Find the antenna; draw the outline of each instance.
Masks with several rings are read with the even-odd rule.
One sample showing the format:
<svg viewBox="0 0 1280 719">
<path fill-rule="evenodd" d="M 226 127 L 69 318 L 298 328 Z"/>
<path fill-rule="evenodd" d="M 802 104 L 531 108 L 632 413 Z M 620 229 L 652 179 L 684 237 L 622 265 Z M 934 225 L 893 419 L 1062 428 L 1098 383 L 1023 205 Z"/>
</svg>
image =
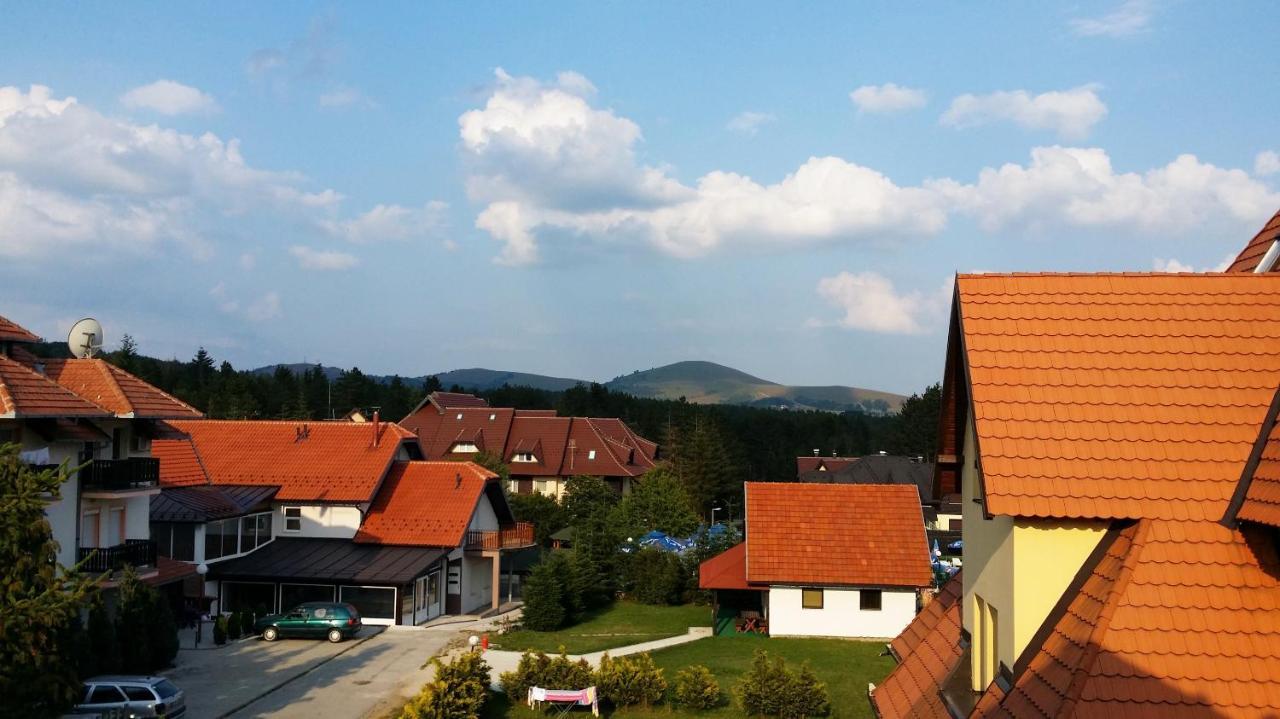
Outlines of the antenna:
<svg viewBox="0 0 1280 719">
<path fill-rule="evenodd" d="M 84 318 L 75 323 L 69 333 L 67 342 L 69 350 L 74 357 L 82 359 L 91 358 L 101 352 L 104 342 L 104 333 L 101 324 L 93 318 Z"/>
</svg>

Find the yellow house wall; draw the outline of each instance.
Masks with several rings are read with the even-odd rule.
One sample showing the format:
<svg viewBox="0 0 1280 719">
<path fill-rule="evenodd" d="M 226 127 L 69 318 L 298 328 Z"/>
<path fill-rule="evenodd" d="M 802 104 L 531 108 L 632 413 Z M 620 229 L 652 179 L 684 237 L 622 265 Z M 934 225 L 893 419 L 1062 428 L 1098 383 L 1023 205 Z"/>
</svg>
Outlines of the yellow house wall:
<svg viewBox="0 0 1280 719">
<path fill-rule="evenodd" d="M 983 517 L 983 505 L 974 501 L 979 489 L 975 427 L 971 419 L 965 433 L 962 476 L 964 560 L 964 590 L 963 625 L 973 636 L 975 632 L 978 596 L 997 610 L 997 658 L 1010 669 L 1105 532 L 1107 522 L 1046 519 L 1017 519 L 1005 516 Z M 971 651 L 973 690 L 982 691 L 979 651 Z"/>
</svg>

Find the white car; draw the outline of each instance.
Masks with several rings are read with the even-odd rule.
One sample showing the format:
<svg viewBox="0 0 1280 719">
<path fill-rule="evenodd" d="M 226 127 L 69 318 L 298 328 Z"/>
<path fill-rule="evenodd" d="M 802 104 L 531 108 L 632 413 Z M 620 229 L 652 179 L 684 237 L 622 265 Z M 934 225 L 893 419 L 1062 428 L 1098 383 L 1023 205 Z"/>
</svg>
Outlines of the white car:
<svg viewBox="0 0 1280 719">
<path fill-rule="evenodd" d="M 156 676 L 104 675 L 85 680 L 81 701 L 73 708 L 75 714 L 96 714 L 106 719 L 131 719 L 147 717 L 167 717 L 176 719 L 184 716 L 186 711 L 184 693 L 165 677 Z"/>
</svg>

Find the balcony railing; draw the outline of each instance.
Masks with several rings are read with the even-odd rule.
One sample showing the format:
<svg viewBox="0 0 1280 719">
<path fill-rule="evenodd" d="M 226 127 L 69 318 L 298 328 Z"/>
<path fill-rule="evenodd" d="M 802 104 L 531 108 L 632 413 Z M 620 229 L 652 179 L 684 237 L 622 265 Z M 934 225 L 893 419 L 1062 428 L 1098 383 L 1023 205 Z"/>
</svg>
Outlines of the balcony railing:
<svg viewBox="0 0 1280 719">
<path fill-rule="evenodd" d="M 77 562 L 85 562 L 81 569 L 89 573 L 115 572 L 121 570 L 126 565 L 137 567 L 146 567 L 155 566 L 157 550 L 155 542 L 150 540 L 126 540 L 124 544 L 102 548 L 78 547 Z"/>
<path fill-rule="evenodd" d="M 158 487 L 159 475 L 159 459 L 136 457 L 134 458 L 107 460 L 94 460 L 79 472 L 82 489 L 104 491 L 125 491 Z"/>
<path fill-rule="evenodd" d="M 533 524 L 524 522 L 518 522 L 495 531 L 467 531 L 465 549 L 475 551 L 489 551 L 509 549 L 518 549 L 535 545 Z"/>
</svg>

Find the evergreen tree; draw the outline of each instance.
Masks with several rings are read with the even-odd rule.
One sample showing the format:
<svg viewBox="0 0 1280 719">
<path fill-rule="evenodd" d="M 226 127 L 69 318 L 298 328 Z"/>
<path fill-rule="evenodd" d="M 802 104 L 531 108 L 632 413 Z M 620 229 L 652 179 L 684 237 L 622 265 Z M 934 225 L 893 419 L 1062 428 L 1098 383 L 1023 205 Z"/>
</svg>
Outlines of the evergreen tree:
<svg viewBox="0 0 1280 719">
<path fill-rule="evenodd" d="M 92 661 L 92 668 L 82 676 L 91 676 L 95 674 L 108 674 L 120 672 L 120 650 L 114 624 L 107 612 L 104 602 L 100 598 L 92 603 L 87 628 Z"/>
<path fill-rule="evenodd" d="M 499 455 L 486 451 L 480 451 L 472 461 L 482 467 L 497 475 L 504 484 L 510 477 L 510 473 L 508 465 L 504 463 Z"/>
<path fill-rule="evenodd" d="M 623 528 L 630 536 L 637 537 L 650 531 L 657 530 L 678 537 L 688 536 L 698 527 L 699 519 L 692 508 L 693 504 L 683 485 L 666 466 L 660 465 L 639 478 L 633 490 L 619 503 L 614 511 L 614 523 Z"/>
<path fill-rule="evenodd" d="M 433 392 L 441 391 L 443 386 L 439 378 L 435 374 L 427 377 L 424 383 L 424 395 L 428 395 Z"/>
<path fill-rule="evenodd" d="M 154 608 L 152 614 L 152 627 L 150 652 L 153 670 L 172 666 L 179 649 L 178 627 L 168 599 L 158 591 L 151 591 L 154 598 Z"/>
<path fill-rule="evenodd" d="M 542 493 L 535 492 L 528 494 L 516 494 L 508 496 L 508 501 L 517 520 L 534 524 L 536 542 L 543 547 L 549 547 L 552 541 L 551 536 L 567 526 L 564 510 L 555 499 Z"/>
<path fill-rule="evenodd" d="M 600 477 L 584 476 L 573 476 L 566 483 L 565 494 L 562 500 L 569 524 L 575 527 L 593 517 L 606 517 L 618 500 L 618 496 Z"/>
<path fill-rule="evenodd" d="M 132 674 L 149 674 L 155 666 L 151 650 L 154 645 L 152 615 L 155 605 L 155 591 L 139 579 L 135 570 L 127 565 L 119 585 L 119 604 L 116 611 L 116 634 L 120 642 L 121 671 Z"/>
<path fill-rule="evenodd" d="M 926 461 L 932 461 L 936 452 L 936 443 L 938 435 L 938 426 L 941 409 L 941 383 L 936 383 L 926 388 L 922 394 L 914 394 L 904 401 L 900 413 L 895 417 L 894 428 L 888 450 L 895 454 L 924 457 Z"/>
<path fill-rule="evenodd" d="M 0 583 L 4 616 L 0 617 L 0 696 L 11 714 L 29 716 L 56 716 L 71 706 L 79 694 L 73 622 L 86 605 L 94 585 L 93 580 L 56 564 L 57 546 L 44 510 L 49 502 L 61 498 L 61 486 L 66 477 L 62 470 L 35 471 L 19 458 L 19 446 L 5 443 L 0 446 L 0 536 Z"/>
<path fill-rule="evenodd" d="M 524 605 L 522 611 L 522 624 L 525 628 L 537 631 L 553 631 L 560 628 L 565 620 L 562 589 L 556 567 L 545 561 L 534 567 L 525 585 L 523 592 Z"/>
<path fill-rule="evenodd" d="M 136 373 L 138 358 L 137 346 L 136 342 L 132 336 L 128 334 L 124 334 L 121 340 L 121 344 L 113 359 L 115 364 L 127 371 L 132 373 Z"/>
</svg>

